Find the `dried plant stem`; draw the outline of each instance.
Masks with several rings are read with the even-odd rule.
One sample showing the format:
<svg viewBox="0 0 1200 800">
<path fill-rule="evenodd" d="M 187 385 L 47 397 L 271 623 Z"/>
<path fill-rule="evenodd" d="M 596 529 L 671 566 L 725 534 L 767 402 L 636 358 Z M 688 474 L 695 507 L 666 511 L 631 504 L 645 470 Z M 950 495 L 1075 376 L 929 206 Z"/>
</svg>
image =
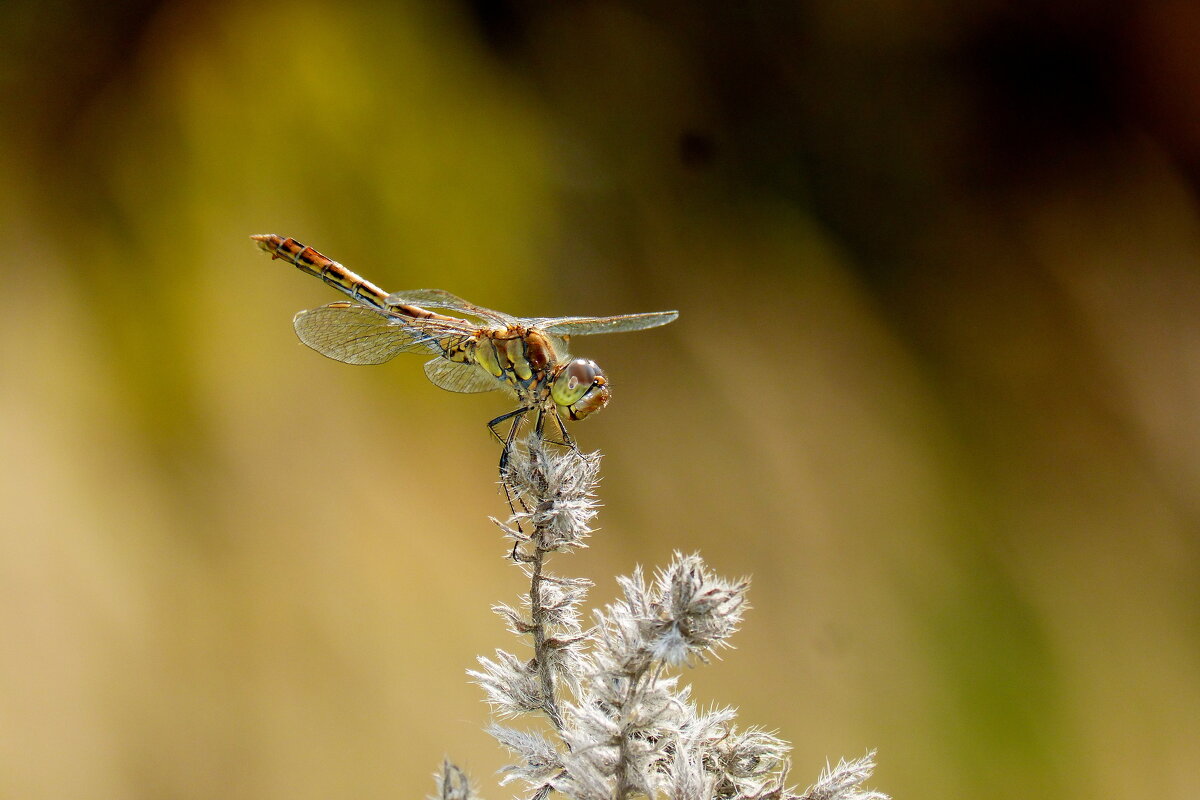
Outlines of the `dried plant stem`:
<svg viewBox="0 0 1200 800">
<path fill-rule="evenodd" d="M 528 542 L 534 547 L 532 555 L 520 554 L 530 566 L 530 578 L 529 601 L 533 643 L 534 659 L 540 682 L 543 710 L 557 731 L 563 731 L 563 720 L 556 701 L 555 684 L 547 643 L 546 611 L 542 598 L 542 585 L 545 580 L 544 569 L 548 554 L 542 543 L 547 525 L 546 521 L 535 521 L 534 530 Z M 544 495 L 548 489 L 548 481 L 538 457 L 538 448 L 531 446 L 528 453 L 529 465 L 528 484 L 535 488 L 535 495 Z M 510 488 L 516 493 L 516 487 L 506 487 L 506 492 Z"/>
<path fill-rule="evenodd" d="M 629 684 L 625 693 L 620 714 L 620 724 L 618 748 L 618 762 L 619 766 L 616 776 L 616 786 L 614 794 L 614 800 L 624 800 L 633 790 L 633 786 L 629 780 L 628 767 L 632 759 L 630 736 L 631 728 L 629 710 L 633 704 L 636 695 L 637 678 L 630 680 Z"/>
<path fill-rule="evenodd" d="M 528 620 L 517 626 L 532 639 L 533 658 L 528 666 L 536 672 L 539 688 L 539 706 L 560 736 L 565 727 L 557 695 L 556 669 L 562 668 L 562 649 L 571 645 L 571 634 L 580 632 L 573 620 L 576 613 L 573 609 L 565 617 L 560 603 L 556 603 L 571 582 L 556 578 L 546 570 L 550 553 L 584 546 L 582 540 L 588 532 L 587 524 L 594 513 L 594 502 L 590 497 L 591 477 L 579 481 L 581 469 L 572 465 L 576 460 L 586 464 L 586 458 L 574 449 L 568 449 L 556 458 L 547 449 L 545 440 L 535 433 L 524 442 L 524 453 L 512 460 L 502 480 L 506 495 L 516 498 L 522 511 L 515 512 L 506 531 L 514 540 L 513 558 L 524 565 L 529 581 Z M 585 477 L 595 474 L 583 469 Z M 532 530 L 524 532 L 526 524 Z"/>
<path fill-rule="evenodd" d="M 646 660 L 625 676 L 626 686 L 621 698 L 617 712 L 619 724 L 617 739 L 619 767 L 616 774 L 616 787 L 613 796 L 615 800 L 623 800 L 638 791 L 638 784 L 630 780 L 629 770 L 634 762 L 633 741 L 638 732 L 637 715 L 643 686 L 650 686 L 656 683 L 662 674 L 662 663 Z"/>
<path fill-rule="evenodd" d="M 546 612 L 542 600 L 542 585 L 546 578 L 543 573 L 543 568 L 549 552 L 536 545 L 530 562 L 532 566 L 529 596 L 531 615 L 534 656 L 541 684 L 544 711 L 557 731 L 562 732 L 564 724 L 556 699 L 554 678 L 547 646 L 547 635 L 545 622 Z M 536 543 L 541 539 L 536 530 L 532 539 Z"/>
</svg>

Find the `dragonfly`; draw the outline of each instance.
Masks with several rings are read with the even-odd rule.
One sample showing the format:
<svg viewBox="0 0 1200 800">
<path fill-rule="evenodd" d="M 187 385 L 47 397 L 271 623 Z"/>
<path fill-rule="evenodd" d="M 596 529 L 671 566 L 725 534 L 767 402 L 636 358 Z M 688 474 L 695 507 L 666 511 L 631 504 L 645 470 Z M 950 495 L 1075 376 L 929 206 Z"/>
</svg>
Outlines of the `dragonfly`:
<svg viewBox="0 0 1200 800">
<path fill-rule="evenodd" d="M 611 399 L 610 379 L 592 359 L 570 357 L 567 344 L 573 336 L 641 330 L 666 325 L 678 317 L 677 310 L 598 317 L 579 316 L 523 318 L 475 305 L 441 289 L 422 289 L 389 293 L 314 249 L 290 238 L 267 234 L 250 237 L 274 259 L 282 259 L 349 296 L 351 302 L 336 302 L 295 314 L 293 325 L 301 342 L 325 356 L 351 365 L 382 364 L 402 353 L 433 354 L 423 367 L 432 384 L 455 393 L 475 393 L 504 390 L 519 406 L 487 423 L 489 430 L 504 447 L 499 465 L 503 475 L 519 426 L 532 411 L 540 435 L 547 415 L 557 422 L 564 444 L 576 448 L 562 420 L 579 421 L 602 409 Z M 513 420 L 506 436 L 500 436 L 498 425 Z"/>
</svg>

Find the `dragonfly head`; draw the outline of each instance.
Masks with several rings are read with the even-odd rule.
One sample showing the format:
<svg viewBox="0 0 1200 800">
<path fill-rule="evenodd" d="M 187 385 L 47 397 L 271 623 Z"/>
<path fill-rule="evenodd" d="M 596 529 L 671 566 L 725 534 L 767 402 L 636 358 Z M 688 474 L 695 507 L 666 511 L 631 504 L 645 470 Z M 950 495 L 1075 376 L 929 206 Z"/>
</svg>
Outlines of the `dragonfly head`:
<svg viewBox="0 0 1200 800">
<path fill-rule="evenodd" d="M 587 359 L 574 359 L 559 370 L 552 383 L 551 396 L 561 414 L 565 414 L 570 420 L 579 420 L 604 407 L 610 398 L 610 391 L 607 379 L 603 372 L 595 362 Z"/>
</svg>

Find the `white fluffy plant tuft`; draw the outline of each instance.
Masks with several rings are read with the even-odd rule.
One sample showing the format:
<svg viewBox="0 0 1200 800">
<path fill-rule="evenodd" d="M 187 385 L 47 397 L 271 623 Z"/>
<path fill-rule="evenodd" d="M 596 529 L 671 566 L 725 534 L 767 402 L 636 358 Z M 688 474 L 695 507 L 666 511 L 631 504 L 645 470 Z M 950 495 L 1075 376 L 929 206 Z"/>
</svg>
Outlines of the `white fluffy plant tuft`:
<svg viewBox="0 0 1200 800">
<path fill-rule="evenodd" d="M 483 690 L 497 720 L 540 715 L 550 723 L 539 730 L 524 730 L 493 722 L 486 730 L 513 754 L 514 762 L 502 770 L 501 784 L 523 784 L 522 797 L 543 800 L 556 792 L 571 800 L 624 800 L 634 795 L 689 800 L 887 800 L 887 795 L 863 788 L 874 770 L 874 753 L 827 768 L 813 785 L 800 794 L 787 785 L 789 744 L 771 732 L 755 727 L 738 728 L 734 708 L 699 708 L 672 670 L 707 663 L 737 630 L 747 609 L 747 579 L 727 580 L 712 574 L 699 556 L 678 553 L 648 581 L 640 568 L 618 580 L 623 596 L 592 614 L 592 625 L 584 628 L 581 607 L 592 584 L 587 579 L 558 576 L 546 570 L 548 556 L 585 547 L 597 509 L 599 454 L 583 454 L 530 436 L 512 453 L 503 483 L 515 511 L 505 523 L 497 522 L 509 542 L 505 557 L 521 569 L 530 587 L 518 605 L 500 604 L 494 607 L 512 633 L 525 640 L 532 652 L 524 658 L 499 649 L 494 658 L 479 658 L 480 669 L 468 673 Z M 448 761 L 436 777 L 439 800 L 475 800 L 467 775 Z"/>
</svg>

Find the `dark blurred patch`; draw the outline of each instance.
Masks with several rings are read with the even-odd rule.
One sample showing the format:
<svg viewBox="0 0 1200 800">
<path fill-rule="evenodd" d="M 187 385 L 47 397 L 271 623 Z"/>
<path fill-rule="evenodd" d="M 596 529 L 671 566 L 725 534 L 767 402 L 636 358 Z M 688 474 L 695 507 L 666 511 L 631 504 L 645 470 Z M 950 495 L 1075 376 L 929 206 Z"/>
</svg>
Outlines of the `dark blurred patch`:
<svg viewBox="0 0 1200 800">
<path fill-rule="evenodd" d="M 504 57 L 525 62 L 552 99 L 595 90 L 571 84 L 568 75 L 618 73 L 627 54 L 599 37 L 572 16 L 584 8 L 635 16 L 681 53 L 703 95 L 688 98 L 627 92 L 615 103 L 603 96 L 574 107 L 586 109 L 607 102 L 612 114 L 638 120 L 652 117 L 654 109 L 636 107 L 638 102 L 702 104 L 713 129 L 678 132 L 678 158 L 689 170 L 711 167 L 720 147 L 724 187 L 751 195 L 770 194 L 805 206 L 857 255 L 860 268 L 871 273 L 895 269 L 910 241 L 926 236 L 925 225 L 964 196 L 1000 197 L 1015 188 L 1105 168 L 1119 149 L 1144 129 L 1131 76 L 1138 47 L 1131 31 L 1136 4 L 1095 2 L 1004 3 L 933 7 L 907 13 L 888 5 L 880 11 L 888 20 L 850 14 L 828 1 L 791 4 L 612 0 L 551 3 L 540 0 L 465 0 L 484 40 Z M 634 123 L 604 127 L 568 120 L 618 157 L 636 158 L 643 140 L 602 141 L 640 128 Z M 549 46 L 538 38 L 547 29 L 590 46 Z M 551 14 L 568 22 L 548 29 L 543 23 Z M 553 58 L 572 58 L 569 71 Z M 557 102 L 559 113 L 572 114 L 570 106 Z"/>
<path fill-rule="evenodd" d="M 715 160 L 717 147 L 713 136 L 709 133 L 696 130 L 689 130 L 682 132 L 678 139 L 679 156 L 680 162 L 686 167 L 694 169 L 708 168 Z"/>
<path fill-rule="evenodd" d="M 545 4 L 538 2 L 521 2 L 517 0 L 465 0 L 466 9 L 486 44 L 498 53 L 505 54 L 513 54 L 524 42 L 528 15 Z"/>
<path fill-rule="evenodd" d="M 1131 42 L 1130 73 L 1127 86 L 1128 102 L 1136 111 L 1145 127 L 1174 158 L 1181 171 L 1190 182 L 1195 195 L 1200 198 L 1200 51 L 1196 44 L 1196 35 L 1200 28 L 1200 5 L 1192 0 L 1161 0 L 1153 3 L 1138 4 L 1138 18 L 1126 33 Z"/>
<path fill-rule="evenodd" d="M 464 7 L 476 25 L 482 41 L 498 55 L 523 66 L 553 101 L 556 112 L 569 116 L 572 110 L 562 99 L 594 91 L 605 82 L 569 83 L 582 70 L 592 75 L 617 74 L 632 55 L 606 41 L 596 30 L 597 20 L 636 18 L 672 49 L 685 54 L 679 61 L 693 68 L 690 85 L 703 88 L 703 97 L 641 95 L 652 103 L 704 105 L 708 127 L 674 131 L 678 163 L 690 171 L 713 167 L 719 155 L 722 168 L 733 170 L 719 186 L 751 193 L 763 190 L 788 197 L 804 197 L 807 189 L 800 153 L 801 107 L 796 80 L 801 60 L 808 58 L 810 39 L 807 5 L 754 1 L 735 3 L 713 0 L 653 0 L 633 2 L 618 0 L 574 0 L 565 3 L 542 0 L 464 0 Z M 656 108 L 637 107 L 637 94 L 630 85 L 616 104 L 611 97 L 595 96 L 577 108 L 607 107 L 612 116 L 628 116 L 632 122 L 604 128 L 569 119 L 575 129 L 596 137 L 604 149 L 632 156 L 652 138 L 614 142 L 602 140 L 606 133 L 626 134 L 631 130 L 643 130 L 637 121 L 662 116 Z M 542 39 L 549 30 L 572 37 L 567 46 Z M 565 53 L 571 55 L 571 63 L 555 62 Z M 552 17 L 560 21 L 560 26 L 546 24 Z M 654 53 L 638 57 L 653 62 Z"/>
<path fill-rule="evenodd" d="M 1010 178 L 1051 169 L 1083 150 L 1109 143 L 1129 129 L 1121 100 L 1125 57 L 1119 42 L 1123 16 L 1111 8 L 1104 13 L 1093 10 L 1086 19 L 1062 20 L 1042 9 L 1037 15 L 1007 11 L 968 30 L 959 44 L 959 61 L 949 67 L 962 70 L 975 110 L 972 134 L 978 138 L 974 150 L 990 181 L 1005 183 Z"/>
<path fill-rule="evenodd" d="M 19 32 L 5 53 L 11 80 L 0 88 L 0 111 L 18 136 L 18 141 L 37 156 L 53 159 L 59 146 L 75 130 L 77 119 L 90 108 L 92 100 L 114 80 L 129 70 L 145 30 L 164 3 L 160 0 L 133 0 L 115 3 L 96 0 L 54 3 L 23 0 L 1 4 L 0 30 Z"/>
</svg>

